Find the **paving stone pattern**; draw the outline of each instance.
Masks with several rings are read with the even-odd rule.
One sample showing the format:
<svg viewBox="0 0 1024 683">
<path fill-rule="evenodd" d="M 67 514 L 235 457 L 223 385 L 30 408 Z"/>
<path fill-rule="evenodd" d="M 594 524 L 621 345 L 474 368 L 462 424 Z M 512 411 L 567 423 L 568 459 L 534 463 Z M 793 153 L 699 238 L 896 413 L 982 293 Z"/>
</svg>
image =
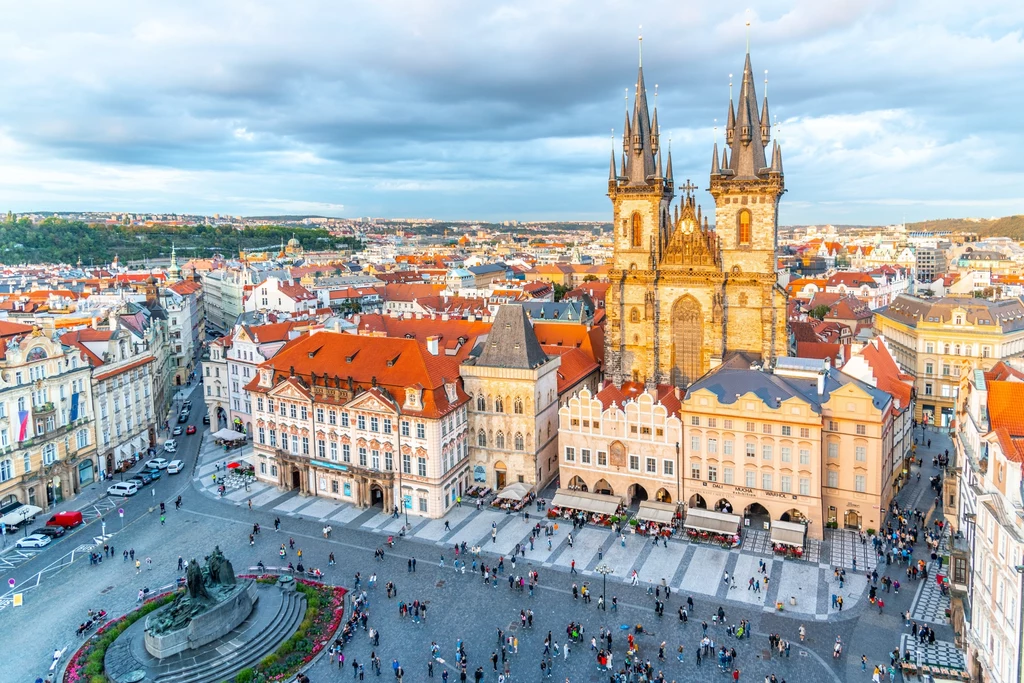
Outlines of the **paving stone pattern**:
<svg viewBox="0 0 1024 683">
<path fill-rule="evenodd" d="M 743 536 L 742 549 L 747 552 L 774 556 L 773 545 L 770 538 L 770 532 L 758 529 L 744 529 Z M 820 563 L 824 542 L 814 539 L 806 539 L 803 556 L 799 559 L 787 559 L 787 561 L 801 561 L 815 563 Z"/>
<path fill-rule="evenodd" d="M 923 584 L 920 588 L 911 611 L 912 618 L 920 622 L 927 622 L 935 624 L 947 624 L 946 610 L 950 608 L 950 595 L 943 595 L 935 579 L 936 575 L 942 573 L 937 560 L 928 562 L 929 576 L 927 580 L 923 580 Z"/>
<path fill-rule="evenodd" d="M 870 542 L 862 543 L 859 533 L 845 529 L 825 529 L 825 539 L 830 551 L 830 566 L 850 569 L 854 569 L 854 559 L 856 559 L 856 572 L 868 572 L 876 568 L 877 561 L 873 546 Z"/>
<path fill-rule="evenodd" d="M 937 640 L 933 643 L 923 645 L 909 634 L 902 634 L 900 648 L 901 653 L 910 653 L 910 661 L 920 666 L 925 665 L 933 667 L 941 667 L 960 670 L 966 670 L 966 663 L 962 652 L 951 642 Z"/>
</svg>

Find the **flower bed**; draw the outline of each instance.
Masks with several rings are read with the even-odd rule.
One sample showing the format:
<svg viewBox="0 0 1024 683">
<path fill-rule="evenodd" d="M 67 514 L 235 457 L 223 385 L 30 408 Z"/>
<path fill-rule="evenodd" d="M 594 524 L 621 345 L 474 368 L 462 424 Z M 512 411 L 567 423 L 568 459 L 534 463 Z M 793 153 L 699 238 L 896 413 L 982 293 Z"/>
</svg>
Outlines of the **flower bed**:
<svg viewBox="0 0 1024 683">
<path fill-rule="evenodd" d="M 64 673 L 63 679 L 64 683 L 108 683 L 109 679 L 103 673 L 105 652 L 118 636 L 134 622 L 173 600 L 176 593 L 172 591 L 158 595 L 146 601 L 139 607 L 125 615 L 104 624 L 98 628 L 94 636 L 88 639 L 73 655 Z"/>
<path fill-rule="evenodd" d="M 295 634 L 281 644 L 274 653 L 263 658 L 255 667 L 244 669 L 235 676 L 236 683 L 247 683 L 258 680 L 275 681 L 287 681 L 329 645 L 343 618 L 343 599 L 346 589 L 304 579 L 296 578 L 296 589 L 305 595 L 307 602 L 306 613 Z M 239 578 L 252 578 L 262 583 L 276 583 L 277 575 L 243 575 Z"/>
</svg>

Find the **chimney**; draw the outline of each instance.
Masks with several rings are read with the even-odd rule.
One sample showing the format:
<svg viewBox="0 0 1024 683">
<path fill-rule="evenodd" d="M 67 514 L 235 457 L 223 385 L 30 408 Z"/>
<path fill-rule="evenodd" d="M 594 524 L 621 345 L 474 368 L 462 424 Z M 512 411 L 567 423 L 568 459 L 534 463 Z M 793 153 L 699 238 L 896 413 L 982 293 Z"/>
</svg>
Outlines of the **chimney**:
<svg viewBox="0 0 1024 683">
<path fill-rule="evenodd" d="M 437 356 L 439 352 L 439 341 L 440 337 L 435 335 L 426 337 L 427 348 L 428 352 L 432 355 Z"/>
<path fill-rule="evenodd" d="M 817 376 L 817 392 L 819 396 L 824 395 L 826 372 L 822 371 Z"/>
</svg>

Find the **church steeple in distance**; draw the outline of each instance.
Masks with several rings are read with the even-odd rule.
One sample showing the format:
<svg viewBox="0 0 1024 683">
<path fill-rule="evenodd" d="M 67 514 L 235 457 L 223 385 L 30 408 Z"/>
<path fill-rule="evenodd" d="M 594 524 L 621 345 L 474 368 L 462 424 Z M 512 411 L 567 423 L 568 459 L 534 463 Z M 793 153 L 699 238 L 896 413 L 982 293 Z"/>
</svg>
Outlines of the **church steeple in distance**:
<svg viewBox="0 0 1024 683">
<path fill-rule="evenodd" d="M 764 99 L 763 108 L 759 108 L 749 50 L 745 56 L 745 61 L 740 85 L 739 96 L 734 110 L 731 94 L 727 116 L 726 143 L 729 149 L 728 165 L 724 160 L 719 173 L 739 178 L 749 178 L 762 177 L 770 171 L 764 150 L 770 140 L 767 94 Z"/>
<path fill-rule="evenodd" d="M 630 186 L 649 185 L 656 174 L 656 138 L 652 134 L 652 123 L 648 105 L 647 94 L 642 65 L 642 35 L 639 39 L 641 47 L 641 53 L 638 68 L 632 117 L 627 128 L 629 135 L 629 145 L 625 145 L 627 162 L 626 177 Z"/>
</svg>

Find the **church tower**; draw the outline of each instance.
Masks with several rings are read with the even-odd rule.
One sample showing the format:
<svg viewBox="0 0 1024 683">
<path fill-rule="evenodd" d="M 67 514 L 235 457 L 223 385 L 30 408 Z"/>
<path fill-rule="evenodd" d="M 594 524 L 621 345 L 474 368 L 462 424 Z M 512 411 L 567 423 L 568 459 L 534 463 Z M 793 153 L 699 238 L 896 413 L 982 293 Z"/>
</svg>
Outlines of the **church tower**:
<svg viewBox="0 0 1024 683">
<path fill-rule="evenodd" d="M 607 300 L 606 348 L 613 353 L 606 355 L 606 374 L 619 382 L 625 380 L 644 381 L 655 377 L 657 372 L 655 360 L 658 356 L 658 306 L 654 292 L 657 286 L 657 267 L 669 236 L 669 206 L 674 195 L 670 153 L 667 170 L 663 170 L 657 110 L 651 118 L 641 61 L 638 71 L 632 115 L 627 112 L 624 128 L 621 162 L 617 171 L 613 151 L 609 169 L 608 194 L 613 204 L 614 256 L 610 277 L 612 282 Z"/>
<path fill-rule="evenodd" d="M 725 148 L 719 161 L 717 141 L 714 146 L 709 191 L 716 202 L 716 232 L 721 248 L 722 269 L 725 277 L 725 323 L 724 331 L 726 352 L 741 351 L 761 356 L 764 360 L 786 354 L 786 294 L 777 284 L 776 261 L 778 203 L 785 190 L 780 146 L 773 142 L 769 159 L 766 153 L 770 138 L 770 123 L 767 94 L 759 110 L 749 51 L 745 59 L 738 100 L 734 106 L 731 95 L 727 115 Z"/>
</svg>

